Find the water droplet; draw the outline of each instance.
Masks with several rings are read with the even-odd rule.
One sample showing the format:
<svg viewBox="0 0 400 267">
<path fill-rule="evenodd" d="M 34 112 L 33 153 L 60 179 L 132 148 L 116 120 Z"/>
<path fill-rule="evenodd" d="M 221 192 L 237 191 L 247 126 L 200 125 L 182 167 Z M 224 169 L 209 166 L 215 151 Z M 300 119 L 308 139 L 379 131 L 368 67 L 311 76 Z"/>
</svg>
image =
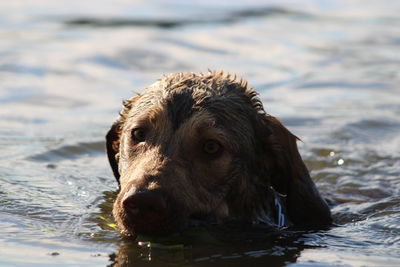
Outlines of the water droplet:
<svg viewBox="0 0 400 267">
<path fill-rule="evenodd" d="M 335 155 L 335 153 L 336 152 L 332 151 L 329 153 L 329 157 L 330 155 L 331 157 Z"/>
<path fill-rule="evenodd" d="M 343 165 L 344 164 L 344 160 L 343 159 L 339 159 L 337 162 L 338 165 Z"/>
</svg>

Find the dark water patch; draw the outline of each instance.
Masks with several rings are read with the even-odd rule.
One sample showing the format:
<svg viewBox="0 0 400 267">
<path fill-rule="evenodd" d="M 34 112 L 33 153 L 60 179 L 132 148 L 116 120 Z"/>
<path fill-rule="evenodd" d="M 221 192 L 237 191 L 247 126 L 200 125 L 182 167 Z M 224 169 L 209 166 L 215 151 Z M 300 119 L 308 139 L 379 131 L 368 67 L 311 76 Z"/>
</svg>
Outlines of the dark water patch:
<svg viewBox="0 0 400 267">
<path fill-rule="evenodd" d="M 21 75 L 32 75 L 40 77 L 43 77 L 47 72 L 46 68 L 43 66 L 31 66 L 27 65 L 9 64 L 2 64 L 4 65 L 0 65 L 0 72 L 8 72 L 15 73 Z"/>
<path fill-rule="evenodd" d="M 147 70 L 151 71 L 160 70 L 164 71 L 168 70 L 172 72 L 184 69 L 188 69 L 189 67 L 186 63 L 179 61 L 172 56 L 165 53 L 157 52 L 151 50 L 143 49 L 126 49 L 128 50 L 123 50 L 118 53 L 113 60 L 124 66 L 142 71 Z"/>
<path fill-rule="evenodd" d="M 350 124 L 349 126 L 360 129 L 365 130 L 383 130 L 391 130 L 389 129 L 397 130 L 397 128 L 400 128 L 400 123 L 383 119 L 381 120 L 363 120 L 359 122 Z"/>
<path fill-rule="evenodd" d="M 83 59 L 82 61 L 90 62 L 110 68 L 121 70 L 129 70 L 152 71 L 163 70 L 161 71 L 169 70 L 170 72 L 174 72 L 180 70 L 190 68 L 183 62 L 179 61 L 173 57 L 165 53 L 156 52 L 152 50 L 140 49 L 128 49 L 124 50 L 120 50 L 116 55 L 110 56 L 102 55 L 98 55 L 91 57 Z"/>
<path fill-rule="evenodd" d="M 43 162 L 56 162 L 66 160 L 70 160 L 79 158 L 83 156 L 94 156 L 104 154 L 105 148 L 105 141 L 98 141 L 96 142 L 80 142 L 76 144 L 68 145 L 64 145 L 60 147 L 55 149 L 51 149 L 45 152 L 27 157 L 26 159 L 29 160 Z"/>
<path fill-rule="evenodd" d="M 334 218 L 336 223 L 342 225 L 347 225 L 348 223 L 352 223 L 370 220 L 375 217 L 378 222 L 380 217 L 381 218 L 380 222 L 384 222 L 383 217 L 388 216 L 397 216 L 400 210 L 399 203 L 399 198 L 393 196 L 382 198 L 376 201 L 369 198 L 360 199 L 357 201 L 357 196 L 352 196 L 354 197 L 346 201 L 342 201 L 341 205 L 336 206 L 333 210 Z"/>
<path fill-rule="evenodd" d="M 91 27 L 152 27 L 167 28 L 171 28 L 193 24 L 199 23 L 198 21 L 186 20 L 179 21 L 169 20 L 150 20 L 123 18 L 112 18 L 108 19 L 100 18 L 76 18 L 72 19 L 67 19 L 64 23 L 68 26 L 76 26 L 83 27 L 81 26 Z"/>
<path fill-rule="evenodd" d="M 383 118 L 379 120 L 377 119 L 367 119 L 352 123 L 348 123 L 339 130 L 332 133 L 333 138 L 340 140 L 346 141 L 350 141 L 350 140 L 354 143 L 373 143 L 377 144 L 386 139 L 390 137 L 397 137 L 397 134 L 400 130 L 400 123 Z"/>
<path fill-rule="evenodd" d="M 10 88 L 6 89 L 11 93 L 0 99 L 0 103 L 9 104 L 15 103 L 32 105 L 41 107 L 44 106 L 49 107 L 72 108 L 81 107 L 87 105 L 87 102 L 83 101 L 79 99 L 67 96 L 62 97 L 55 95 L 40 93 L 40 89 L 36 90 L 33 88 L 24 88 L 22 91 L 21 88 Z M 20 92 L 18 93 L 14 93 L 15 91 Z"/>
<path fill-rule="evenodd" d="M 391 213 L 394 214 L 400 212 L 400 197 L 398 196 L 394 196 L 392 197 L 388 197 L 377 202 L 375 202 L 360 210 L 360 213 L 369 215 L 369 217 L 375 217 L 384 216 Z"/>
<path fill-rule="evenodd" d="M 290 17 L 296 16 L 298 19 L 299 17 L 306 18 L 310 18 L 313 16 L 309 13 L 304 12 L 306 11 L 291 10 L 286 8 L 278 7 L 260 7 L 258 8 L 247 8 L 240 10 L 232 12 L 230 16 L 237 19 L 242 18 L 268 17 L 271 16 L 292 16 Z"/>
<path fill-rule="evenodd" d="M 380 82 L 358 82 L 338 81 L 334 81 L 330 82 L 326 81 L 322 81 L 320 82 L 310 82 L 302 83 L 297 86 L 297 88 L 319 89 L 324 88 L 336 88 L 357 89 L 372 89 L 374 90 L 379 88 L 380 89 L 385 89 L 392 88 L 392 86 L 386 83 Z"/>
<path fill-rule="evenodd" d="M 125 65 L 118 61 L 112 58 L 105 56 L 101 55 L 97 55 L 86 60 L 92 62 L 93 62 L 97 64 L 103 65 L 107 67 L 119 69 L 121 69 L 123 70 L 128 68 Z"/>
<path fill-rule="evenodd" d="M 263 92 L 264 94 L 267 90 L 274 89 L 284 86 L 287 86 L 291 84 L 296 81 L 297 78 L 295 73 L 291 70 L 282 68 L 281 70 L 288 73 L 290 77 L 289 78 L 275 81 L 267 82 L 260 83 L 255 86 L 255 89 L 261 94 L 261 98 L 263 96 Z"/>
<path fill-rule="evenodd" d="M 16 115 L 0 115 L 0 120 L 14 123 L 16 122 L 20 123 L 37 124 L 45 124 L 49 122 L 49 120 L 45 118 L 35 117 L 37 118 L 29 118 L 15 114 Z M 10 131 L 11 130 L 5 129 L 1 129 L 0 132 L 0 136 L 4 135 L 7 136 L 14 136 L 18 134 Z"/>
<path fill-rule="evenodd" d="M 4 124 L 2 125 L 7 125 L 9 126 L 2 129 L 0 129 L 0 135 L 1 139 L 0 144 L 2 143 L 11 145 L 10 144 L 10 143 L 6 141 L 13 141 L 9 139 L 16 139 L 16 137 L 25 136 L 25 134 L 12 128 L 11 125 L 18 125 L 25 124 L 23 125 L 32 124 L 43 125 L 48 123 L 51 121 L 50 120 L 44 117 L 37 116 L 33 117 L 29 117 L 33 114 L 7 114 L 5 115 L 0 115 L 0 121 Z"/>
<path fill-rule="evenodd" d="M 198 52 L 203 52 L 208 53 L 221 55 L 225 55 L 230 54 L 230 52 L 224 49 L 212 48 L 214 47 L 207 46 L 203 46 L 196 43 L 183 40 L 176 39 L 163 37 L 161 38 L 155 38 L 154 41 L 160 41 L 164 43 L 172 44 L 172 45 L 192 50 Z"/>
<path fill-rule="evenodd" d="M 311 18 L 312 16 L 304 12 L 296 11 L 278 7 L 261 7 L 257 8 L 245 8 L 241 10 L 222 12 L 219 14 L 212 17 L 208 14 L 208 16 L 195 16 L 196 18 L 186 18 L 179 19 L 175 18 L 165 19 L 146 19 L 124 18 L 105 18 L 87 17 L 64 19 L 64 24 L 68 26 L 87 27 L 154 27 L 168 29 L 173 28 L 184 27 L 193 25 L 216 24 L 226 24 L 235 23 L 245 19 L 270 17 L 275 16 L 287 16 L 301 18 Z"/>
<path fill-rule="evenodd" d="M 21 102 L 39 106 L 57 107 L 68 108 L 74 108 L 83 106 L 87 105 L 87 103 L 81 100 L 79 100 L 75 98 L 65 97 L 61 97 L 53 95 L 42 95 L 38 96 L 34 96 L 27 98 L 23 99 Z"/>
<path fill-rule="evenodd" d="M 14 86 L 12 87 L 6 88 L 2 87 L 1 90 L 2 88 L 3 93 L 0 99 L 0 103 L 6 104 L 11 103 L 17 102 L 26 98 L 28 98 L 40 94 L 43 89 L 42 88 L 34 87 L 23 86 L 19 87 Z"/>
<path fill-rule="evenodd" d="M 354 170 L 352 175 L 347 175 L 343 173 L 339 176 L 336 182 L 335 188 L 334 188 L 336 199 L 341 199 L 345 202 L 366 202 L 373 203 L 380 200 L 384 200 L 393 195 L 396 191 L 391 187 L 396 183 L 392 183 L 384 180 L 384 176 L 378 177 L 379 179 L 376 177 L 361 174 L 355 171 Z"/>
<path fill-rule="evenodd" d="M 305 245 L 301 238 L 303 233 L 297 232 L 284 232 L 272 234 L 266 234 L 265 231 L 249 230 L 237 231 L 237 232 L 225 229 L 224 238 L 221 238 L 221 229 L 213 230 L 202 228 L 195 228 L 186 231 L 181 237 L 170 237 L 164 240 L 140 237 L 135 241 L 126 240 L 118 246 L 117 252 L 109 256 L 114 265 L 139 264 L 163 264 L 169 266 L 175 265 L 182 266 L 186 265 L 195 266 L 221 266 L 221 264 L 225 264 L 229 266 L 241 266 L 245 265 L 254 266 L 264 265 L 267 261 L 269 266 L 282 266 L 286 264 L 295 262 L 300 253 L 303 249 L 314 247 L 309 245 Z"/>
<path fill-rule="evenodd" d="M 354 253 L 362 253 L 365 255 L 373 255 L 387 259 L 378 264 L 372 263 L 361 265 L 364 266 L 399 266 L 390 261 L 389 258 L 392 257 L 398 259 L 399 254 L 398 249 L 398 243 L 399 239 L 398 234 L 398 223 L 396 222 L 399 218 L 398 212 L 389 214 L 391 213 L 377 217 L 370 216 L 366 217 L 362 220 L 354 220 L 348 222 L 342 226 L 332 229 L 328 239 L 325 239 L 326 245 L 332 249 L 345 250 Z M 388 265 L 384 263 L 393 263 Z"/>
<path fill-rule="evenodd" d="M 292 117 L 284 117 L 280 118 L 284 124 L 285 125 L 290 127 L 290 126 L 294 127 L 295 126 L 315 126 L 320 124 L 321 122 L 321 120 L 316 118 L 302 117 L 296 117 L 290 116 Z"/>
</svg>

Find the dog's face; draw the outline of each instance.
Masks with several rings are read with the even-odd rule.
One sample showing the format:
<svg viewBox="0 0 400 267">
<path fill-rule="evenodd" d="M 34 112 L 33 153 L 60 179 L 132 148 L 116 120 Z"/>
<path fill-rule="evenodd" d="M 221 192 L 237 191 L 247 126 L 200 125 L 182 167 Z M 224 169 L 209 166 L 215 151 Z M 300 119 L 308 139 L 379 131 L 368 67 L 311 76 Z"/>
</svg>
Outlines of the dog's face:
<svg viewBox="0 0 400 267">
<path fill-rule="evenodd" d="M 262 211 L 266 209 L 265 203 L 271 198 L 267 193 L 270 186 L 283 193 L 287 191 L 285 179 L 287 170 L 277 178 L 271 180 L 285 156 L 276 154 L 277 141 L 273 134 L 273 124 L 279 123 L 271 117 L 265 115 L 261 102 L 256 98 L 253 90 L 247 88 L 245 84 L 216 73 L 207 75 L 175 74 L 168 76 L 154 84 L 143 93 L 126 101 L 118 119 L 111 129 L 107 137 L 107 144 L 109 159 L 115 175 L 120 182 L 120 192 L 114 204 L 113 214 L 122 232 L 129 235 L 140 233 L 149 233 L 153 234 L 177 231 L 197 220 L 216 223 L 226 220 L 245 219 L 253 220 Z"/>
</svg>

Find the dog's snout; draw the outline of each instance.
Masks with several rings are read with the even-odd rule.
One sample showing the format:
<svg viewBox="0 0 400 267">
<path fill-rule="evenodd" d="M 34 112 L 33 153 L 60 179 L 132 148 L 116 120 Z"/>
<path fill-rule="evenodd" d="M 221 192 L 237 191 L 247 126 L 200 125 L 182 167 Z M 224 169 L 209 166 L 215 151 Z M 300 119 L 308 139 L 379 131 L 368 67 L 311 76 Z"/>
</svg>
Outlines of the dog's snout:
<svg viewBox="0 0 400 267">
<path fill-rule="evenodd" d="M 140 191 L 132 190 L 126 194 L 122 200 L 122 204 L 126 212 L 131 215 L 133 220 L 135 224 L 158 223 L 165 217 L 167 211 L 167 207 L 165 199 L 161 192 L 157 191 Z"/>
</svg>

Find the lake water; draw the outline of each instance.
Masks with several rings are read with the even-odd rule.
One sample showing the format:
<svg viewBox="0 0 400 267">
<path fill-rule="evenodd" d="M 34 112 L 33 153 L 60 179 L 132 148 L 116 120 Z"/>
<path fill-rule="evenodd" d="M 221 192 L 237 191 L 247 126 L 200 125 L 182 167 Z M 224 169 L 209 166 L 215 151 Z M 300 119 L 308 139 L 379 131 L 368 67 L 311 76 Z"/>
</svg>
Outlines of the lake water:
<svg viewBox="0 0 400 267">
<path fill-rule="evenodd" d="M 286 266 L 294 267 L 317 266 L 400 266 L 400 1 L 342 1 L 338 0 L 282 1 L 240 0 L 220 1 L 155 1 L 101 0 L 71 1 L 31 0 L 27 1 L 0 1 L 0 266 L 125 266 L 129 264 L 153 266 Z M 300 150 L 320 191 L 338 203 L 333 209 L 336 226 L 324 231 L 306 232 L 284 232 L 271 236 L 253 232 L 239 234 L 233 238 L 219 240 L 203 229 L 195 229 L 183 240 L 151 240 L 143 236 L 138 242 L 122 238 L 114 227 L 110 211 L 117 188 L 104 152 L 104 136 L 117 114 L 122 100 L 141 90 L 165 73 L 181 71 L 207 71 L 207 69 L 224 70 L 245 78 L 258 91 L 267 111 L 281 119 L 289 129 L 301 138 Z"/>
</svg>

